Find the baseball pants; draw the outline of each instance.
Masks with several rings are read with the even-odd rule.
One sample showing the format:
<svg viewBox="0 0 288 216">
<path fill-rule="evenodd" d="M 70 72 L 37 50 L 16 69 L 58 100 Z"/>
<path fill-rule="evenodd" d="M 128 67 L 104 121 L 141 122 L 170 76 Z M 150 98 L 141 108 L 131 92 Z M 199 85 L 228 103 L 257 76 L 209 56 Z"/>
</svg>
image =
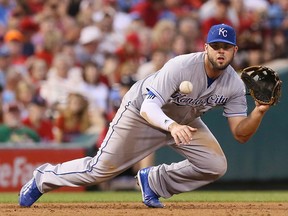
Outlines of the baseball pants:
<svg viewBox="0 0 288 216">
<path fill-rule="evenodd" d="M 190 122 L 189 125 L 198 129 L 189 145 L 185 145 L 177 146 L 169 133 L 152 127 L 139 115 L 139 111 L 134 108 L 129 102 L 124 101 L 118 111 L 110 125 L 108 132 L 100 148 L 95 157 L 86 157 L 54 165 L 47 163 L 42 165 L 35 170 L 33 174 L 40 192 L 45 193 L 63 186 L 69 186 L 73 187 L 94 185 L 111 179 L 131 167 L 136 163 L 163 146 L 169 145 L 177 152 L 186 158 L 185 160 L 168 165 L 164 164 L 152 167 L 149 176 L 149 184 L 152 190 L 161 197 L 168 198 L 175 194 L 193 190 L 214 181 L 226 173 L 227 165 L 225 156 L 220 146 L 215 138 L 208 128 L 199 117 Z"/>
</svg>

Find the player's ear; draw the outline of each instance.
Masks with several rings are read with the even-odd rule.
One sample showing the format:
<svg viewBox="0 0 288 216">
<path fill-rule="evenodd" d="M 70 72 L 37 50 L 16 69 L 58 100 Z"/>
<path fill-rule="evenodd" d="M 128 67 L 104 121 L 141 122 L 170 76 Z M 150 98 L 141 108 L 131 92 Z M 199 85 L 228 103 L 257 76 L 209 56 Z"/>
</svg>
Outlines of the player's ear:
<svg viewBox="0 0 288 216">
<path fill-rule="evenodd" d="M 234 49 L 234 57 L 235 55 L 236 54 L 238 50 L 238 46 L 235 46 Z"/>
<path fill-rule="evenodd" d="M 206 42 L 204 46 L 205 53 L 207 53 L 208 45 Z"/>
</svg>

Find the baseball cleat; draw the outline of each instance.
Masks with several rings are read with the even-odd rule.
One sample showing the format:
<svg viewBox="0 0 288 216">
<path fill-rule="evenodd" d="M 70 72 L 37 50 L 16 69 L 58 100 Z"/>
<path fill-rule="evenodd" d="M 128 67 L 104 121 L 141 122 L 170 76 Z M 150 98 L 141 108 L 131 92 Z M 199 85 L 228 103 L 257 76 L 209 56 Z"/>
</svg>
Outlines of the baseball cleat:
<svg viewBox="0 0 288 216">
<path fill-rule="evenodd" d="M 163 208 L 164 206 L 159 200 L 159 196 L 155 194 L 155 192 L 150 188 L 148 180 L 148 175 L 150 171 L 151 167 L 147 167 L 149 168 L 145 168 L 138 171 L 137 176 L 138 183 L 140 187 L 142 195 L 142 200 L 145 205 L 149 207 L 156 208 Z"/>
<path fill-rule="evenodd" d="M 20 191 L 19 198 L 19 205 L 22 207 L 29 207 L 40 198 L 42 194 L 37 187 L 36 182 L 34 178 L 33 178 L 23 186 Z"/>
</svg>

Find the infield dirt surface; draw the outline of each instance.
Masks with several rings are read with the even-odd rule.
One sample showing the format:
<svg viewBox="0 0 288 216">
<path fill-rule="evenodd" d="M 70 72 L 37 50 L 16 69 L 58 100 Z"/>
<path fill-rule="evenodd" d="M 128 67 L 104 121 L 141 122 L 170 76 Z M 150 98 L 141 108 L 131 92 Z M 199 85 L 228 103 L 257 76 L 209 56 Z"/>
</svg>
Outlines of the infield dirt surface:
<svg viewBox="0 0 288 216">
<path fill-rule="evenodd" d="M 29 208 L 22 208 L 17 205 L 19 204 L 0 204 L 0 216 L 52 216 L 89 216 L 140 216 L 190 216 L 275 216 L 288 216 L 288 203 L 286 202 L 272 203 L 268 202 L 256 202 L 252 203 L 244 202 L 200 202 L 169 202 L 165 203 L 165 208 L 161 209 L 156 209 L 148 208 L 141 203 L 135 202 L 110 202 L 112 203 L 104 202 L 98 203 L 38 203 Z"/>
</svg>

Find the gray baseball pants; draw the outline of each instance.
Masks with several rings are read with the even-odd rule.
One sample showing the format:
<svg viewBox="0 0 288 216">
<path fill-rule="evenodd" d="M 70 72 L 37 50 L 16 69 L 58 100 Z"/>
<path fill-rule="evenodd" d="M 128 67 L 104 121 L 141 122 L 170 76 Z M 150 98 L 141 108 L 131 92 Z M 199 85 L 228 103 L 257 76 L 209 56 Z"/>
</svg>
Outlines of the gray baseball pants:
<svg viewBox="0 0 288 216">
<path fill-rule="evenodd" d="M 149 175 L 149 184 L 152 190 L 161 197 L 168 198 L 175 194 L 193 190 L 214 181 L 226 173 L 227 165 L 225 156 L 220 146 L 214 136 L 200 118 L 195 119 L 188 124 L 198 129 L 189 145 L 177 146 L 169 133 L 150 126 L 139 114 L 139 112 L 129 103 L 123 102 L 111 124 L 110 127 L 101 147 L 95 157 L 87 157 L 70 161 L 55 165 L 47 163 L 42 165 L 35 170 L 33 174 L 40 192 L 45 193 L 63 186 L 69 186 L 73 187 L 94 185 L 113 178 L 153 152 L 164 146 L 169 145 L 177 152 L 186 158 L 185 160 L 173 163 L 169 165 L 163 164 L 153 167 Z"/>
</svg>

